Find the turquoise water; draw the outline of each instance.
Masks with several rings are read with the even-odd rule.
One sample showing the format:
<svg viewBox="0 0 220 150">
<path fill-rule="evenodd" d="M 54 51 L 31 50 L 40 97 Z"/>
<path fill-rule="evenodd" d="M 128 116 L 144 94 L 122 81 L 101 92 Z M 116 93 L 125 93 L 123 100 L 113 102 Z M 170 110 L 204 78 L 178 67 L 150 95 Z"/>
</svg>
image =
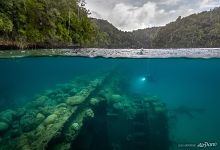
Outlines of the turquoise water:
<svg viewBox="0 0 220 150">
<path fill-rule="evenodd" d="M 206 142 L 218 144 L 213 149 L 220 149 L 219 145 L 220 139 L 220 121 L 219 117 L 220 95 L 220 59 L 185 59 L 181 58 L 175 59 L 117 59 L 93 58 L 73 57 L 40 57 L 36 58 L 0 59 L 0 107 L 1 111 L 8 109 L 14 109 L 22 107 L 34 100 L 37 95 L 44 93 L 47 89 L 54 90 L 63 84 L 68 83 L 76 78 L 80 77 L 86 80 L 90 80 L 90 76 L 95 77 L 102 72 L 106 73 L 114 71 L 117 72 L 105 85 L 109 86 L 111 81 L 119 80 L 117 85 L 113 85 L 114 90 L 120 91 L 116 95 L 135 97 L 153 96 L 166 106 L 166 111 L 168 130 L 168 139 L 167 144 L 170 149 L 188 148 L 185 144 L 197 144 Z M 123 123 L 109 126 L 99 131 L 105 133 L 109 138 L 101 143 L 108 143 L 108 149 L 129 149 L 122 146 L 122 142 L 114 142 L 123 138 L 116 134 L 123 130 Z M 83 135 L 79 133 L 79 137 L 73 143 L 72 147 L 77 146 L 72 149 L 82 149 L 79 143 L 85 144 L 82 139 Z M 101 106 L 93 110 L 100 118 L 104 117 L 97 113 L 107 113 L 112 112 L 111 107 L 103 111 Z M 99 147 L 94 146 L 97 141 L 93 141 L 92 147 L 88 146 L 84 149 L 103 149 L 104 145 Z M 0 132 L 3 138 L 13 125 L 9 124 L 7 131 Z M 138 101 L 134 98 L 128 98 L 127 101 Z M 98 126 L 105 126 L 98 121 L 94 121 L 93 124 L 99 122 Z M 128 116 L 119 115 L 121 118 L 126 120 Z M 129 111 L 130 106 L 122 108 Z M 91 137 L 87 131 L 85 137 Z M 134 146 L 132 149 L 142 149 Z M 110 105 L 111 101 L 106 102 Z M 126 135 L 127 140 L 130 136 Z M 127 130 L 122 132 L 126 134 Z M 111 124 L 111 120 L 107 122 Z M 162 149 L 161 147 L 154 149 Z M 24 132 L 19 133 L 24 135 Z M 138 115 L 134 113 L 133 116 Z M 164 135 L 158 135 L 161 137 Z"/>
</svg>

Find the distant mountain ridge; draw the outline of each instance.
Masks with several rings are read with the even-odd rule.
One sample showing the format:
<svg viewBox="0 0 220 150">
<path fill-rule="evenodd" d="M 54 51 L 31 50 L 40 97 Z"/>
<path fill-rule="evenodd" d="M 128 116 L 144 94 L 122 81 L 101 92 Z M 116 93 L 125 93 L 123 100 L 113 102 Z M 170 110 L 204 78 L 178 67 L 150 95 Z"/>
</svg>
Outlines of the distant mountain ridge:
<svg viewBox="0 0 220 150">
<path fill-rule="evenodd" d="M 119 30 L 106 20 L 102 20 L 93 18 L 90 20 L 97 26 L 97 30 L 101 33 L 104 33 L 107 42 L 105 44 L 99 45 L 97 43 L 96 47 L 115 48 L 186 48 L 193 47 L 191 48 L 200 47 L 220 47 L 220 7 L 214 9 L 209 11 L 205 11 L 200 13 L 191 15 L 187 17 L 182 18 L 181 16 L 177 18 L 177 20 L 166 25 L 161 27 L 156 27 L 136 30 L 131 32 L 125 32 Z"/>
<path fill-rule="evenodd" d="M 97 26 L 97 30 L 102 33 L 106 34 L 106 39 L 107 37 L 108 41 L 106 44 L 107 45 L 102 45 L 102 47 L 111 48 L 148 48 L 146 47 L 152 48 L 152 40 L 156 35 L 160 27 L 156 27 L 144 29 L 141 29 L 130 32 L 124 31 L 119 30 L 106 20 L 91 18 L 91 21 Z"/>
</svg>

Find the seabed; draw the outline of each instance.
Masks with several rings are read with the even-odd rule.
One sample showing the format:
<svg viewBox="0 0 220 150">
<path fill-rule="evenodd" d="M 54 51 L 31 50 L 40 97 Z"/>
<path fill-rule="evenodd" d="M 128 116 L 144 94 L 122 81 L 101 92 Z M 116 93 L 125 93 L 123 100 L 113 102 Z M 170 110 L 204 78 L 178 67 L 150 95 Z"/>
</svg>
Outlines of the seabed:
<svg viewBox="0 0 220 150">
<path fill-rule="evenodd" d="M 55 90 L 48 90 L 37 96 L 30 102 L 24 106 L 13 110 L 9 109 L 0 113 L 0 150 L 67 150 L 71 149 L 78 150 L 160 150 L 168 150 L 170 146 L 166 106 L 156 96 L 146 95 L 132 95 L 125 92 L 120 85 L 123 79 L 117 69 L 110 72 L 102 73 L 74 78 L 71 82 L 57 86 Z"/>
</svg>

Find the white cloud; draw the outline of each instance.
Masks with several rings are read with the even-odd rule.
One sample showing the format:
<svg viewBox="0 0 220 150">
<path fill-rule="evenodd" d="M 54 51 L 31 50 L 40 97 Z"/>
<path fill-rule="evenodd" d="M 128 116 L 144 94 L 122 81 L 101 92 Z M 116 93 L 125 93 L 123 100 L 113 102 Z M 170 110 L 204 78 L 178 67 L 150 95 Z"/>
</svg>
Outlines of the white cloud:
<svg viewBox="0 0 220 150">
<path fill-rule="evenodd" d="M 200 5 L 200 9 L 204 10 L 205 9 L 210 9 L 216 7 L 220 5 L 220 1 L 210 0 L 202 0 L 201 4 Z"/>
<path fill-rule="evenodd" d="M 193 13 L 197 13 L 202 11 L 211 9 L 215 7 L 220 6 L 220 0 L 111 0 L 107 1 L 101 0 L 86 0 L 87 4 L 87 8 L 91 10 L 92 14 L 91 17 L 99 18 L 107 20 L 113 24 L 113 25 L 122 30 L 132 30 L 136 29 L 149 27 L 154 26 L 159 26 L 164 25 L 172 21 L 175 21 L 178 16 L 184 17 Z"/>
<path fill-rule="evenodd" d="M 166 1 L 161 1 L 158 3 L 165 5 L 174 5 L 178 4 L 180 0 L 164 0 Z"/>
<path fill-rule="evenodd" d="M 210 5 L 208 4 L 212 1 L 210 0 L 202 0 L 201 5 L 200 3 L 201 7 L 206 7 L 208 5 Z"/>
<path fill-rule="evenodd" d="M 116 4 L 112 12 L 108 17 L 115 26 L 122 30 L 131 30 L 141 28 L 146 28 L 146 27 L 151 25 L 151 20 L 154 18 L 156 10 L 156 4 L 151 2 L 149 2 L 140 7 L 133 6 L 131 5 L 127 5 L 123 3 Z"/>
</svg>

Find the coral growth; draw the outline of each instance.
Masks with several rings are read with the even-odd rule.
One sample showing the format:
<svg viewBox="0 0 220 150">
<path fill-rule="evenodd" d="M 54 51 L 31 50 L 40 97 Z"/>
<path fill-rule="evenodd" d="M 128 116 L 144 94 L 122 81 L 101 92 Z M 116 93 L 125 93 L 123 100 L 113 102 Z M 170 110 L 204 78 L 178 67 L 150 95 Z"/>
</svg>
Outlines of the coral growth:
<svg viewBox="0 0 220 150">
<path fill-rule="evenodd" d="M 84 102 L 85 98 L 83 96 L 79 96 L 77 95 L 78 96 L 69 97 L 66 101 L 67 104 L 70 105 L 75 106 L 73 105 L 78 105 Z"/>
<path fill-rule="evenodd" d="M 14 116 L 15 116 L 16 112 L 12 110 L 9 109 L 5 111 L 0 113 L 0 121 L 3 121 L 9 124 L 11 124 L 12 121 Z"/>
<path fill-rule="evenodd" d="M 101 101 L 96 98 L 91 98 L 90 100 L 90 104 L 93 106 L 97 105 L 97 104 Z"/>
<path fill-rule="evenodd" d="M 4 122 L 0 122 L 0 132 L 3 132 L 7 130 L 9 126 L 8 124 Z"/>
<path fill-rule="evenodd" d="M 48 126 L 49 124 L 53 124 L 56 120 L 58 116 L 55 114 L 51 114 L 53 115 L 49 115 L 44 121 L 45 126 Z"/>
<path fill-rule="evenodd" d="M 32 130 L 38 126 L 41 122 L 43 120 L 39 120 L 37 117 L 37 112 L 35 111 L 31 111 L 27 113 L 21 117 L 20 121 L 20 125 L 22 129 L 24 132 L 28 132 Z"/>
<path fill-rule="evenodd" d="M 54 145 L 53 144 L 54 149 L 70 149 L 72 141 L 75 140 L 78 135 L 87 121 L 91 121 L 97 113 L 96 108 L 103 104 L 107 104 L 107 111 L 106 115 L 111 114 L 111 116 L 118 116 L 123 118 L 125 122 L 129 122 L 136 117 L 138 113 L 143 113 L 143 108 L 147 109 L 147 113 L 154 115 L 148 117 L 154 119 L 166 110 L 164 105 L 153 97 L 139 98 L 133 97 L 120 91 L 118 87 L 118 80 L 112 80 L 112 82 L 108 82 L 110 77 L 106 75 L 103 75 L 92 80 L 91 76 L 87 78 L 77 78 L 69 83 L 68 84 L 58 85 L 56 89 L 48 90 L 42 94 L 37 96 L 29 103 L 23 107 L 15 110 L 7 110 L 0 113 L 0 132 L 1 136 L 0 143 L 0 150 L 12 149 L 33 150 L 43 150 L 55 139 L 59 139 L 60 141 Z"/>
</svg>

